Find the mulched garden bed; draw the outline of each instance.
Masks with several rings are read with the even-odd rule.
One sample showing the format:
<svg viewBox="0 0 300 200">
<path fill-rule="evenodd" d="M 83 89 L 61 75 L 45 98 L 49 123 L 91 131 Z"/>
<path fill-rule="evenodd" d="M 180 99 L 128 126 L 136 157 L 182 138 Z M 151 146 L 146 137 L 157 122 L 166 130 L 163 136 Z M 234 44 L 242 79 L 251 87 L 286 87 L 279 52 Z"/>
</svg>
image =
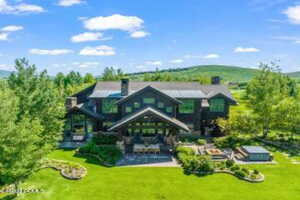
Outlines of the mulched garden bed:
<svg viewBox="0 0 300 200">
<path fill-rule="evenodd" d="M 61 175 L 65 178 L 72 180 L 78 180 L 86 176 L 87 174 L 87 169 L 77 163 L 74 163 L 66 161 L 50 159 L 45 159 L 47 160 L 43 160 L 41 169 L 42 168 L 51 168 L 60 171 Z"/>
</svg>

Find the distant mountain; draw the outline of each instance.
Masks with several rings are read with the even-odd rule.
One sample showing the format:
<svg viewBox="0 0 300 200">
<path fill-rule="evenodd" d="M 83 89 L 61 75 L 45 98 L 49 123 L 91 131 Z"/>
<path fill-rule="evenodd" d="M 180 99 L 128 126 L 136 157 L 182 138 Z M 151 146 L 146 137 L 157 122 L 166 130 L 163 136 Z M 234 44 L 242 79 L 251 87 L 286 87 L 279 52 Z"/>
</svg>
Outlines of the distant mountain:
<svg viewBox="0 0 300 200">
<path fill-rule="evenodd" d="M 241 67 L 234 66 L 216 65 L 202 65 L 198 66 L 194 66 L 185 68 L 182 68 L 163 70 L 158 71 L 161 73 L 168 73 L 172 75 L 184 77 L 188 77 L 197 79 L 197 77 L 202 76 L 206 76 L 210 77 L 215 76 L 220 76 L 224 81 L 229 82 L 243 82 L 248 81 L 256 75 L 259 71 L 258 69 L 254 69 Z M 144 74 L 147 73 L 155 73 L 153 70 L 152 72 L 134 73 L 129 75 L 135 79 L 141 79 Z"/>
<path fill-rule="evenodd" d="M 294 72 L 286 73 L 287 75 L 293 78 L 300 79 L 300 71 L 296 71 L 298 72 Z"/>
<path fill-rule="evenodd" d="M 0 70 L 0 78 L 4 78 L 8 77 L 11 73 L 10 71 L 2 70 Z"/>
</svg>

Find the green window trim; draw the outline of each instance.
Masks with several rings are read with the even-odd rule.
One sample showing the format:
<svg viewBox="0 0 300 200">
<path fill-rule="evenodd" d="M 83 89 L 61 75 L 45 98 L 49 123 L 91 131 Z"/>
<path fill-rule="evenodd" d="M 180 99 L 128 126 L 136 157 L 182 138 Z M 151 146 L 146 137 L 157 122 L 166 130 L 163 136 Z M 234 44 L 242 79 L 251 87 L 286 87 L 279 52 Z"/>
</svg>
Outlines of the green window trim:
<svg viewBox="0 0 300 200">
<path fill-rule="evenodd" d="M 126 114 L 127 113 L 131 113 L 132 111 L 132 107 L 130 106 L 126 106 L 125 109 Z"/>
<path fill-rule="evenodd" d="M 173 107 L 169 106 L 170 107 L 166 107 L 166 112 L 168 113 L 172 113 L 173 111 Z"/>
<path fill-rule="evenodd" d="M 193 100 L 182 100 L 183 104 L 179 105 L 179 113 L 186 114 L 190 114 L 194 113 L 195 105 L 195 101 Z"/>
<path fill-rule="evenodd" d="M 223 99 L 217 98 L 219 99 L 212 99 L 209 101 L 210 107 L 210 111 L 213 112 L 224 112 L 225 110 L 225 100 Z"/>
<path fill-rule="evenodd" d="M 146 104 L 154 104 L 155 103 L 155 99 L 153 98 L 143 98 L 143 103 Z"/>
<path fill-rule="evenodd" d="M 103 99 L 102 102 L 102 113 L 109 114 L 114 114 L 118 113 L 118 107 L 116 103 L 118 101 L 115 99 Z"/>
</svg>

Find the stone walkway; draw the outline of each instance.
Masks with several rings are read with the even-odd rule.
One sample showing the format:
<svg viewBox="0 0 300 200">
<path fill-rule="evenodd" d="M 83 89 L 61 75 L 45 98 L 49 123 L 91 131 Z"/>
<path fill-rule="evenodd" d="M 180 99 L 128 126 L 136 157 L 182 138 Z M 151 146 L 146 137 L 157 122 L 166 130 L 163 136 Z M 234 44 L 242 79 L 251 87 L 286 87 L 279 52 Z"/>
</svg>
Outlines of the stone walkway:
<svg viewBox="0 0 300 200">
<path fill-rule="evenodd" d="M 137 155 L 135 154 L 126 154 L 121 160 L 117 162 L 117 166 L 136 167 L 180 167 L 175 158 L 170 155 L 166 155 L 158 154 L 160 155 L 152 154 Z"/>
</svg>

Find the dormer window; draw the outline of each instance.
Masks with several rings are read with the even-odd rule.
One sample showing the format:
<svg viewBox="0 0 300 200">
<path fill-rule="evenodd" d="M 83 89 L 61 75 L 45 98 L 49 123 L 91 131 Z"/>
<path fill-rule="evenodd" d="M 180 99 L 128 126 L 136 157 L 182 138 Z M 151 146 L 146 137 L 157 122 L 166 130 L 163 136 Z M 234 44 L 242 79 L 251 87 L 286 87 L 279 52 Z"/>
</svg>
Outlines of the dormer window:
<svg viewBox="0 0 300 200">
<path fill-rule="evenodd" d="M 146 104 L 154 104 L 155 103 L 155 99 L 153 98 L 143 98 L 143 103 Z"/>
</svg>

